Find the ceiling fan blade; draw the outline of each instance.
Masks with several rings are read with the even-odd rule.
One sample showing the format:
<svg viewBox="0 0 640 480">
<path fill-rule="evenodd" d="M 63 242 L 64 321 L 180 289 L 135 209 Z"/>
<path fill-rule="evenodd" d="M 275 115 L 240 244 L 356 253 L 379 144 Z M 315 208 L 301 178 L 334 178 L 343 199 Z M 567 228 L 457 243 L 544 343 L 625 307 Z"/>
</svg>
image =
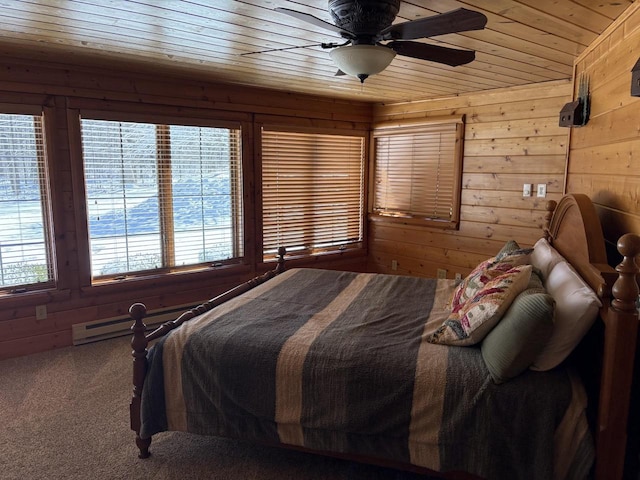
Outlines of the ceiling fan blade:
<svg viewBox="0 0 640 480">
<path fill-rule="evenodd" d="M 335 72 L 334 76 L 343 76 L 347 75 L 341 70 L 339 68 L 336 73 Z"/>
<path fill-rule="evenodd" d="M 383 30 L 380 34 L 383 40 L 406 40 L 430 37 L 440 35 L 460 32 L 472 30 L 480 30 L 484 28 L 487 22 L 487 17 L 481 13 L 463 8 L 436 15 L 393 25 Z"/>
<path fill-rule="evenodd" d="M 392 48 L 397 54 L 410 57 L 444 64 L 452 66 L 459 66 L 470 62 L 475 59 L 475 52 L 470 50 L 461 50 L 418 42 L 404 41 L 395 41 L 387 44 L 385 46 Z"/>
<path fill-rule="evenodd" d="M 332 31 L 337 33 L 346 38 L 355 38 L 354 34 L 316 17 L 310 14 L 308 14 L 294 10 L 280 7 L 273 9 L 280 13 L 286 14 L 295 18 Z"/>
</svg>

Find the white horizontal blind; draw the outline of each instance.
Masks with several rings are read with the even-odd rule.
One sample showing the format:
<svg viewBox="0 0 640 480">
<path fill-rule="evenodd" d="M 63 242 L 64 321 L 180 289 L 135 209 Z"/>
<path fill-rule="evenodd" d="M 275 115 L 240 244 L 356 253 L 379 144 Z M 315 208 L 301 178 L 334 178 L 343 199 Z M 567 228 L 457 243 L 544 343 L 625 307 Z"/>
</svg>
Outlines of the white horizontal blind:
<svg viewBox="0 0 640 480">
<path fill-rule="evenodd" d="M 48 184 L 45 165 L 45 152 L 43 130 L 43 119 L 41 115 L 0 114 L 0 208 L 3 212 L 0 216 L 0 287 L 29 288 L 35 285 L 39 288 L 52 285 L 54 280 L 53 258 L 49 230 Z"/>
<path fill-rule="evenodd" d="M 451 220 L 454 212 L 457 177 L 459 173 L 456 168 L 458 151 L 457 134 L 457 124 L 452 122 L 421 126 L 419 131 L 413 130 L 409 133 L 402 133 L 401 128 L 394 132 L 374 134 L 375 144 L 375 183 L 374 212 L 384 215 L 401 216 L 412 216 L 432 219 Z"/>
<path fill-rule="evenodd" d="M 281 245 L 292 251 L 312 253 L 319 250 L 341 248 L 362 241 L 362 233 L 364 138 L 359 136 L 291 132 L 263 129 L 262 136 L 263 235 L 263 250 L 265 258 L 269 258 Z"/>
<path fill-rule="evenodd" d="M 171 125 L 170 130 L 170 160 L 172 180 L 172 190 L 175 245 L 174 265 L 183 265 L 204 262 L 212 262 L 241 256 L 242 246 L 242 215 L 240 161 L 240 129 L 235 129 Z"/>
<path fill-rule="evenodd" d="M 161 242 L 159 219 L 159 190 L 155 125 L 149 124 L 81 119 L 81 123 L 88 220 L 91 251 L 92 275 L 97 276 L 157 268 L 162 267 Z"/>
<path fill-rule="evenodd" d="M 132 272 L 176 267 L 229 259 L 241 255 L 241 210 L 239 129 L 173 125 L 83 119 L 81 123 L 92 270 L 92 277 L 120 275 Z"/>
</svg>

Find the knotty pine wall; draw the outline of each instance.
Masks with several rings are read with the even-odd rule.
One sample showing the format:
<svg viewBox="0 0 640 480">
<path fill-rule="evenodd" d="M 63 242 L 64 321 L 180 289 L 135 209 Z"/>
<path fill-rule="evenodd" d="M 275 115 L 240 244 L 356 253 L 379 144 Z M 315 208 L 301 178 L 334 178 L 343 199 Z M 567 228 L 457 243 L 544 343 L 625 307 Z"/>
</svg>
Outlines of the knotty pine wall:
<svg viewBox="0 0 640 480">
<path fill-rule="evenodd" d="M 78 231 L 78 215 L 83 215 L 83 199 L 74 197 L 74 183 L 82 182 L 81 176 L 74 172 L 67 124 L 69 112 L 78 105 L 96 109 L 118 102 L 125 102 L 140 112 L 172 114 L 188 111 L 215 118 L 233 116 L 251 125 L 254 115 L 275 116 L 286 122 L 294 118 L 296 125 L 323 126 L 368 131 L 372 114 L 372 105 L 254 89 L 227 86 L 176 78 L 171 79 L 156 69 L 152 74 L 136 73 L 134 66 L 114 65 L 109 70 L 23 60 L 16 58 L 3 58 L 0 70 L 0 104 L 33 103 L 47 105 L 48 120 L 47 127 L 52 131 L 53 143 L 48 153 L 53 183 L 52 199 L 59 284 L 55 291 L 0 295 L 0 359 L 71 345 L 71 325 L 79 323 L 125 315 L 132 301 L 143 301 L 150 310 L 177 305 L 199 303 L 260 273 L 261 265 L 256 261 L 231 275 L 218 271 L 206 271 L 193 274 L 144 280 L 124 285 L 87 286 L 88 258 Z M 364 254 L 353 257 L 346 255 L 328 263 L 325 257 L 312 264 L 328 268 L 363 270 L 367 264 Z M 48 315 L 45 320 L 35 320 L 35 305 L 46 305 Z M 255 228 L 245 232 L 251 240 L 256 238 Z M 259 258 L 256 252 L 247 252 L 250 258 Z M 253 147 L 244 152 L 254 158 Z M 249 206 L 246 215 L 253 215 L 253 206 Z"/>
<path fill-rule="evenodd" d="M 377 106 L 374 111 L 374 122 L 462 114 L 466 116 L 460 222 L 459 231 L 369 221 L 369 269 L 373 271 L 436 277 L 438 267 L 446 269 L 448 279 L 459 273 L 464 276 L 481 261 L 495 254 L 507 240 L 514 239 L 524 246 L 532 245 L 540 236 L 547 201 L 562 198 L 564 186 L 568 129 L 557 126 L 561 107 L 571 99 L 572 86 L 569 81 L 556 81 L 546 83 L 427 101 Z M 522 197 L 524 183 L 536 184 L 547 184 L 547 198 Z M 398 262 L 397 272 L 391 271 L 392 259 Z"/>
<path fill-rule="evenodd" d="M 576 60 L 576 79 L 583 75 L 590 81 L 591 110 L 590 119 L 584 127 L 572 129 L 570 136 L 567 191 L 587 193 L 596 204 L 608 244 L 614 246 L 621 235 L 627 232 L 640 233 L 640 97 L 631 97 L 631 70 L 640 57 L 640 4 L 636 2 Z"/>
</svg>

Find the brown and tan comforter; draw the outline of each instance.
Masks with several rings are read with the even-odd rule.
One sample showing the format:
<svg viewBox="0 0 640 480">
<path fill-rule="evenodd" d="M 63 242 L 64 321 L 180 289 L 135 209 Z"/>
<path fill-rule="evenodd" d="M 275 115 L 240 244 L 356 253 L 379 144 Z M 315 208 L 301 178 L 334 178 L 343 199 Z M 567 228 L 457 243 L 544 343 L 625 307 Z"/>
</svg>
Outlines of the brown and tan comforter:
<svg viewBox="0 0 640 480">
<path fill-rule="evenodd" d="M 477 347 L 451 347 L 426 343 L 425 338 L 442 323 L 453 286 L 451 281 L 386 275 L 362 274 L 312 269 L 293 269 L 188 322 L 157 343 L 149 353 L 149 370 L 143 391 L 141 436 L 145 438 L 164 430 L 177 430 L 209 435 L 225 436 L 269 443 L 277 442 L 326 451 L 355 453 L 403 461 L 439 471 L 462 470 L 490 479 L 583 478 L 593 461 L 593 446 L 583 413 L 585 400 L 582 388 L 564 368 L 545 373 L 527 372 L 503 385 L 493 384 Z"/>
</svg>

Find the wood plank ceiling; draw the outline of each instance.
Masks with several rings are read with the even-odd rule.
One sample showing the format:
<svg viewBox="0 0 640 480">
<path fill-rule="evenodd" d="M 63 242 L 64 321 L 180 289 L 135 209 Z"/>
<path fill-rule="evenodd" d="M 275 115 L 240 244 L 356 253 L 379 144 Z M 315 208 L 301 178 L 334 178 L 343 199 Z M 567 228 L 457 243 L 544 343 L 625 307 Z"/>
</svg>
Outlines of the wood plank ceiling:
<svg viewBox="0 0 640 480">
<path fill-rule="evenodd" d="M 634 0 L 403 0 L 396 23 L 429 16 L 463 7 L 481 12 L 489 18 L 486 30 L 439 36 L 420 41 L 476 51 L 476 60 L 466 66 L 454 67 L 398 56 L 383 73 L 369 78 L 362 86 L 354 77 L 334 75 L 336 69 L 327 52 L 318 46 L 246 55 L 251 52 L 340 41 L 338 34 L 273 11 L 276 6 L 306 12 L 331 23 L 326 0 L 32 0 L 0 0 L 0 56 L 105 66 L 109 64 L 212 81 L 256 86 L 339 98 L 389 103 L 440 97 L 525 84 L 572 78 L 573 60 L 631 4 Z"/>
</svg>

